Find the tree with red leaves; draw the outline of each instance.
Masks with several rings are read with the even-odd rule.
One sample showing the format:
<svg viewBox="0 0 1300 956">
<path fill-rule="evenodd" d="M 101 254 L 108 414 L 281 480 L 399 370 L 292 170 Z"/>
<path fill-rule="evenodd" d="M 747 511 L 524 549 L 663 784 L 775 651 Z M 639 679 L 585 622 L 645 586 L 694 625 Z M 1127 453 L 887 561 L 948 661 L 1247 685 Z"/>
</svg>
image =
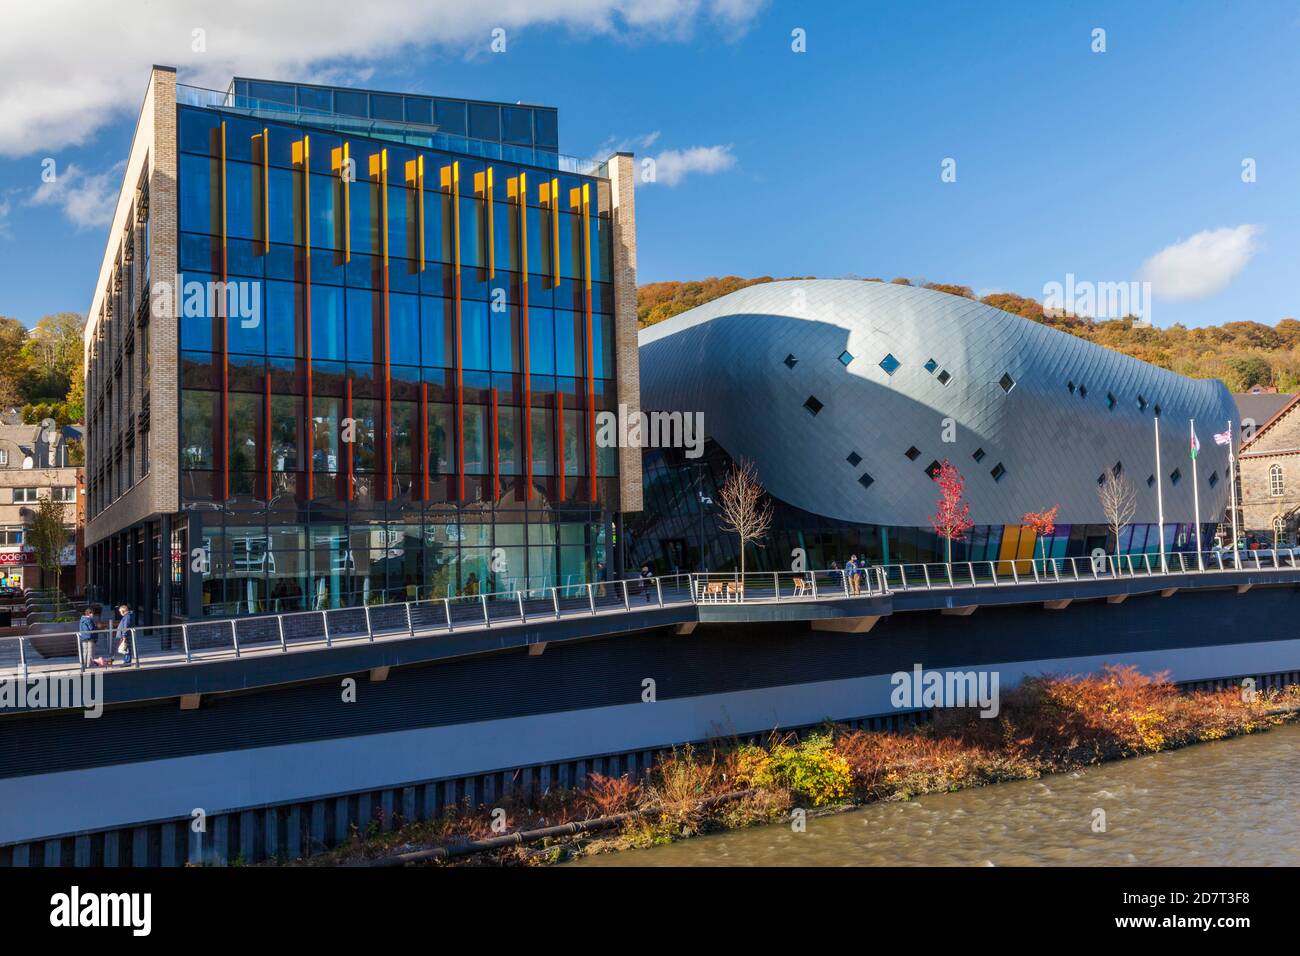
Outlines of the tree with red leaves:
<svg viewBox="0 0 1300 956">
<path fill-rule="evenodd" d="M 952 563 L 952 541 L 964 541 L 969 530 L 973 527 L 969 503 L 964 500 L 964 478 L 946 457 L 932 478 L 940 486 L 940 496 L 937 506 L 937 513 L 929 519 L 935 531 L 947 541 L 947 562 Z"/>
<path fill-rule="evenodd" d="M 1053 535 L 1055 531 L 1055 520 L 1060 505 L 1054 505 L 1049 509 L 1038 513 L 1030 512 L 1023 515 L 1022 520 L 1025 525 L 1034 531 L 1038 540 L 1043 543 L 1043 559 L 1047 559 L 1045 543 L 1045 539 Z"/>
</svg>

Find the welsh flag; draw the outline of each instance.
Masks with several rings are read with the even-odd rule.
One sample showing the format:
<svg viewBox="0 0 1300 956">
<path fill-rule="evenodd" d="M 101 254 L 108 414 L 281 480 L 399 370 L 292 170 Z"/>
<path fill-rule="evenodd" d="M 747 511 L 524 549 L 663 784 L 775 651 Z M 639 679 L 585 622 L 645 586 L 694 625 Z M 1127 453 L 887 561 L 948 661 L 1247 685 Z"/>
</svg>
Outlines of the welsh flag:
<svg viewBox="0 0 1300 956">
<path fill-rule="evenodd" d="M 1200 444 L 1195 431 L 1194 424 L 1191 426 L 1190 439 L 1190 458 L 1194 460 L 1196 459 L 1200 448 Z"/>
</svg>

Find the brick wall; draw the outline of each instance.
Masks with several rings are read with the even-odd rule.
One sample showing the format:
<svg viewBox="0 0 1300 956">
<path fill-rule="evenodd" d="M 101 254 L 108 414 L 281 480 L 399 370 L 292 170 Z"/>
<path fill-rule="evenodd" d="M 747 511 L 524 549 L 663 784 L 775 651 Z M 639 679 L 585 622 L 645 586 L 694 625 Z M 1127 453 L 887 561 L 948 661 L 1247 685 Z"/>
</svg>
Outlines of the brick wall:
<svg viewBox="0 0 1300 956">
<path fill-rule="evenodd" d="M 85 542 L 88 546 L 153 514 L 175 512 L 178 507 L 178 440 L 177 331 L 173 308 L 160 315 L 152 308 L 149 320 L 149 381 L 141 373 L 141 340 L 138 327 L 135 331 L 135 351 L 122 359 L 135 362 L 134 389 L 124 400 L 122 416 L 113 416 L 106 406 L 104 437 L 96 440 L 87 429 L 87 477 L 93 481 L 98 465 L 111 455 L 118 433 L 125 435 L 128 415 L 134 414 L 137 429 L 134 446 L 126 450 L 133 458 L 136 483 L 86 524 Z M 93 339 L 106 288 L 134 208 L 139 184 L 146 175 L 149 186 L 150 248 L 150 276 L 155 290 L 162 283 L 173 283 L 177 268 L 177 170 L 176 75 L 173 69 L 154 66 L 136 130 L 99 281 L 88 317 L 86 343 Z M 143 446 L 138 431 L 145 391 L 150 396 L 150 472 L 140 479 Z M 109 369 L 121 350 L 128 323 L 135 324 L 135 313 L 115 317 L 112 340 L 106 343 Z M 86 394 L 87 409 L 94 407 L 107 382 L 100 382 L 96 394 Z M 140 268 L 143 236 L 137 231 L 137 254 L 132 268 Z"/>
<path fill-rule="evenodd" d="M 626 406 L 628 415 L 640 411 L 638 328 L 637 324 L 636 227 L 634 192 L 635 163 L 631 153 L 617 153 L 608 162 L 613 249 L 612 275 L 615 303 L 615 359 L 617 367 L 617 401 Z M 643 509 L 641 453 L 640 448 L 619 448 L 620 491 L 621 509 L 627 512 L 637 512 Z"/>
</svg>

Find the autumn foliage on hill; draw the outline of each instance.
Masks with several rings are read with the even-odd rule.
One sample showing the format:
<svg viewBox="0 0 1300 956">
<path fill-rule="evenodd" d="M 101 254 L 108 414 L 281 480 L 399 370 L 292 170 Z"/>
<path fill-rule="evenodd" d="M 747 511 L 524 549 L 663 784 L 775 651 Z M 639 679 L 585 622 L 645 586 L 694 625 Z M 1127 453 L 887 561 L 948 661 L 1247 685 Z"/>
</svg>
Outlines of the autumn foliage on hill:
<svg viewBox="0 0 1300 956">
<path fill-rule="evenodd" d="M 985 304 L 1055 328 L 1094 343 L 1193 378 L 1218 378 L 1232 391 L 1245 391 L 1254 385 L 1275 386 L 1282 392 L 1300 391 L 1300 320 L 1285 317 L 1272 326 L 1252 321 L 1228 321 L 1221 325 L 1190 329 L 1176 324 L 1166 328 L 1135 327 L 1131 318 L 1100 321 L 1077 315 L 1046 315 L 1040 301 L 1008 292 L 997 292 L 978 299 Z M 658 282 L 639 287 L 638 293 L 638 319 L 643 328 L 747 286 L 774 281 L 771 276 L 748 279 L 729 275 L 688 282 Z M 969 286 L 922 282 L 926 288 L 971 299 L 977 298 Z M 888 280 L 896 284 L 919 284 L 904 277 Z"/>
</svg>

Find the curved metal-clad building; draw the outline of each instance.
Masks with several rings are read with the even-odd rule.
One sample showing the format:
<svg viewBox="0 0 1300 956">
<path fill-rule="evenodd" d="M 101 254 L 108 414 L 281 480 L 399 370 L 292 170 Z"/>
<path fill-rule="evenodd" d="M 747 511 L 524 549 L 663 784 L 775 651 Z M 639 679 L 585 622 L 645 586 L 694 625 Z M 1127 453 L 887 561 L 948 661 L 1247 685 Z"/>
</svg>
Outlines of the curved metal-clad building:
<svg viewBox="0 0 1300 956">
<path fill-rule="evenodd" d="M 772 496 L 813 514 L 858 524 L 927 527 L 938 496 L 926 470 L 947 456 L 964 475 L 973 519 L 979 525 L 1019 524 L 1023 513 L 1060 505 L 1059 522 L 1105 523 L 1097 489 L 1103 472 L 1119 468 L 1138 491 L 1134 524 L 1157 521 L 1157 480 L 1163 480 L 1165 523 L 1193 522 L 1193 488 L 1188 419 L 1197 421 L 1201 524 L 1214 524 L 1223 515 L 1228 494 L 1227 449 L 1211 437 L 1236 415 L 1229 391 L 1219 381 L 1193 380 L 981 303 L 925 288 L 856 280 L 789 280 L 747 287 L 640 332 L 642 406 L 647 410 L 702 411 L 706 434 L 731 456 L 752 459 Z M 1153 417 L 1160 414 L 1162 475 L 1157 475 Z"/>
</svg>

